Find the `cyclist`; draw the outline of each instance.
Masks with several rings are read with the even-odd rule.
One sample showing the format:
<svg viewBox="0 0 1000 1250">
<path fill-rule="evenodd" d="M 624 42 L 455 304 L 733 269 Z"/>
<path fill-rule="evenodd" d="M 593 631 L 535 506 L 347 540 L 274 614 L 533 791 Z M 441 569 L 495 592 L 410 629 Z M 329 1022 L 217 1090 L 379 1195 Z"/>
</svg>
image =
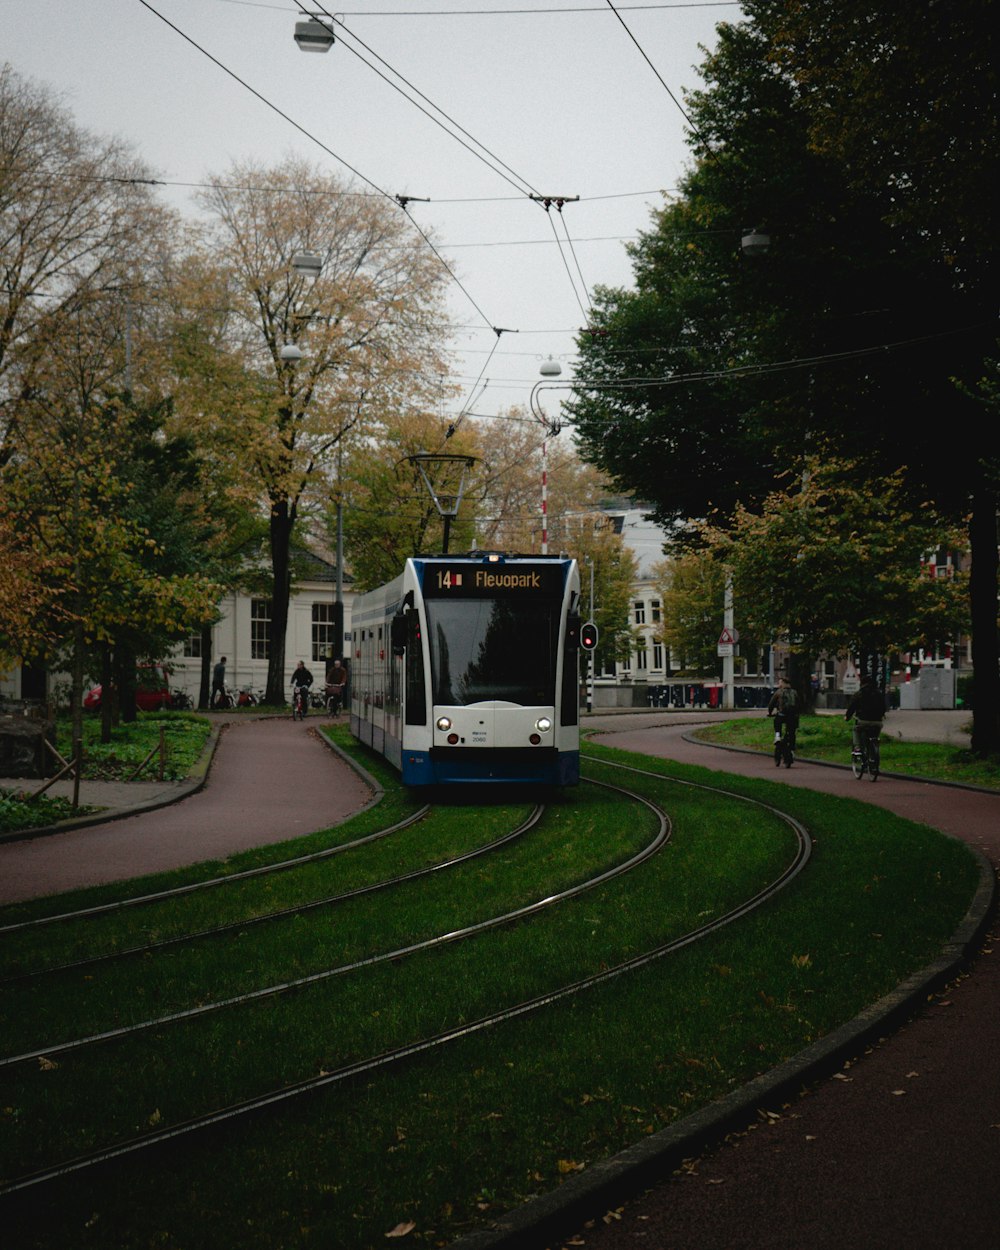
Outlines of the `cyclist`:
<svg viewBox="0 0 1000 1250">
<path fill-rule="evenodd" d="M 885 699 L 870 674 L 866 674 L 861 678 L 859 690 L 851 697 L 844 716 L 849 721 L 854 717 L 854 724 L 852 728 L 852 754 L 854 758 L 860 759 L 865 732 L 871 731 L 871 736 L 876 738 L 881 731 L 885 713 Z"/>
<path fill-rule="evenodd" d="M 775 732 L 774 741 L 776 745 L 781 742 L 783 726 L 788 752 L 794 752 L 796 741 L 796 733 L 799 721 L 799 697 L 787 677 L 780 677 L 778 688 L 770 698 L 767 709 L 768 717 L 775 715 Z"/>
<path fill-rule="evenodd" d="M 325 692 L 327 709 L 331 714 L 335 714 L 341 710 L 348 674 L 341 659 L 336 659 L 327 669 L 325 680 Z"/>
<path fill-rule="evenodd" d="M 309 689 L 313 682 L 312 673 L 306 667 L 303 660 L 299 660 L 291 680 L 292 692 L 293 719 L 296 711 L 296 699 L 301 695 L 301 705 L 300 712 L 303 719 L 307 714 L 309 698 Z"/>
</svg>

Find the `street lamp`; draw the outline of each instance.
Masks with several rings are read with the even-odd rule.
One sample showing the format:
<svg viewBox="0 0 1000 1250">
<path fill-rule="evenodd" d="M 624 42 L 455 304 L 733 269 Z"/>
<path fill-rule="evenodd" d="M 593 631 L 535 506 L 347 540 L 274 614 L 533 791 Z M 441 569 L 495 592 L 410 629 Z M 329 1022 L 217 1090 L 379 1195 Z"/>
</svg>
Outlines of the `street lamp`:
<svg viewBox="0 0 1000 1250">
<path fill-rule="evenodd" d="M 320 254 L 312 251 L 305 250 L 292 255 L 292 265 L 296 272 L 306 277 L 317 279 L 322 269 L 322 258 Z"/>
<path fill-rule="evenodd" d="M 768 233 L 755 229 L 745 231 L 741 239 L 741 250 L 744 255 L 751 256 L 765 255 L 770 249 L 771 239 Z"/>
<path fill-rule="evenodd" d="M 296 362 L 301 360 L 303 356 L 301 349 L 295 343 L 282 345 L 279 354 L 279 358 L 283 361 Z"/>
<path fill-rule="evenodd" d="M 324 53 L 328 51 L 335 41 L 332 25 L 328 25 L 315 15 L 314 17 L 299 21 L 295 25 L 294 38 L 301 51 Z"/>
</svg>

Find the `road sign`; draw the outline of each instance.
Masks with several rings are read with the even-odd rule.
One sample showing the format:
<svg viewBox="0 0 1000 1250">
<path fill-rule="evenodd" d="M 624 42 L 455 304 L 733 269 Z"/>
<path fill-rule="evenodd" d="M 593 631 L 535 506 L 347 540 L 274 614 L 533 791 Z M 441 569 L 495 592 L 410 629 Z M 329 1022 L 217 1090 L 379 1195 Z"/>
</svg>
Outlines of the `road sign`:
<svg viewBox="0 0 1000 1250">
<path fill-rule="evenodd" d="M 723 658 L 733 657 L 734 653 L 734 648 L 739 636 L 735 629 L 723 628 L 718 641 L 717 650 L 718 657 Z"/>
</svg>

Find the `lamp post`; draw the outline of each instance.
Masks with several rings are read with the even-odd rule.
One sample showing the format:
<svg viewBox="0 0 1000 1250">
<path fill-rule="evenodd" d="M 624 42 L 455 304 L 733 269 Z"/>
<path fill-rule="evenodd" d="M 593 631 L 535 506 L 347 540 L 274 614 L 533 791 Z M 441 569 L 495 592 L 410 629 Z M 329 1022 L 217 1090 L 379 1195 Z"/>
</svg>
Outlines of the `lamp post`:
<svg viewBox="0 0 1000 1250">
<path fill-rule="evenodd" d="M 557 436 L 560 428 L 557 422 L 549 422 L 539 407 L 536 415 L 546 432 L 542 445 L 541 513 L 541 555 L 548 554 L 548 526 L 547 503 L 548 474 L 547 447 L 548 436 Z M 543 378 L 556 377 L 562 374 L 562 365 L 550 355 L 540 366 L 540 373 Z"/>
</svg>

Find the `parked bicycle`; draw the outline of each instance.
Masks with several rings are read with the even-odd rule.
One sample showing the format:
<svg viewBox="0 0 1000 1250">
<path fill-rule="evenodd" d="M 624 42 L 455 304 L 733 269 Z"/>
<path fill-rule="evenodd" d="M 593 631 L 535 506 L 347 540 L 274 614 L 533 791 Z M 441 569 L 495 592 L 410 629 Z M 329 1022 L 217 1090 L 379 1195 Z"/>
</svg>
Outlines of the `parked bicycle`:
<svg viewBox="0 0 1000 1250">
<path fill-rule="evenodd" d="M 228 685 L 224 685 L 222 693 L 216 692 L 214 695 L 210 706 L 212 710 L 229 710 L 233 708 L 237 705 L 236 695 Z"/>
<path fill-rule="evenodd" d="M 260 690 L 254 691 L 250 685 L 244 685 L 240 690 L 237 700 L 237 705 L 242 707 L 249 706 L 257 706 L 263 701 L 264 691 Z"/>
<path fill-rule="evenodd" d="M 852 749 L 852 772 L 859 781 L 866 773 L 872 782 L 877 781 L 880 770 L 880 742 L 881 725 L 865 725 L 859 727 L 859 744 Z"/>
</svg>

